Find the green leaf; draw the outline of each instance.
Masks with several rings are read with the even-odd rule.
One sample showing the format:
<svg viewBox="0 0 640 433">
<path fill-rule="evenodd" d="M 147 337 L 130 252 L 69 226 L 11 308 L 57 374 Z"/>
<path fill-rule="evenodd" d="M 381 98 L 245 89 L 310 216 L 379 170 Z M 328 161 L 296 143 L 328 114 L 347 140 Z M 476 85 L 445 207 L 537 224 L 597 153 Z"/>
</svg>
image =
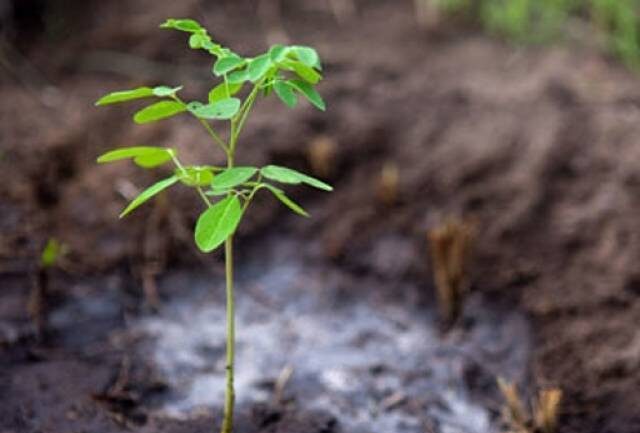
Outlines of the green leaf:
<svg viewBox="0 0 640 433">
<path fill-rule="evenodd" d="M 306 82 L 299 80 L 291 80 L 287 82 L 289 83 L 301 93 L 315 106 L 322 111 L 326 111 L 326 105 L 324 101 L 320 95 L 313 86 Z"/>
<path fill-rule="evenodd" d="M 186 111 L 186 107 L 182 104 L 174 101 L 161 101 L 144 108 L 134 115 L 134 121 L 139 124 L 144 124 L 164 119 Z"/>
<path fill-rule="evenodd" d="M 234 194 L 222 200 L 206 210 L 198 219 L 195 229 L 195 241 L 198 247 L 201 251 L 206 253 L 211 252 L 221 245 L 226 239 L 234 233 L 242 217 L 242 211 L 239 199 Z"/>
<path fill-rule="evenodd" d="M 247 69 L 243 69 L 245 70 L 235 71 L 228 75 L 227 79 L 228 83 L 233 84 L 242 83 L 248 80 L 249 78 L 249 74 Z"/>
<path fill-rule="evenodd" d="M 159 26 L 162 28 L 168 28 L 186 32 L 193 33 L 204 32 L 205 30 L 198 22 L 192 19 L 176 19 L 170 18 L 164 23 Z"/>
<path fill-rule="evenodd" d="M 151 186 L 145 190 L 128 205 L 124 211 L 120 214 L 120 218 L 121 218 L 127 215 L 154 196 L 173 185 L 179 180 L 177 176 L 172 176 L 168 178 L 158 182 Z"/>
<path fill-rule="evenodd" d="M 265 75 L 271 66 L 271 60 L 268 53 L 259 56 L 253 59 L 249 62 L 248 69 L 248 79 L 253 82 L 257 81 Z"/>
<path fill-rule="evenodd" d="M 172 159 L 172 154 L 169 152 L 155 152 L 150 154 L 137 157 L 133 159 L 134 163 L 139 166 L 143 168 L 154 168 L 162 165 L 166 163 Z"/>
<path fill-rule="evenodd" d="M 233 167 L 223 171 L 214 177 L 211 187 L 217 190 L 230 189 L 242 184 L 249 180 L 257 173 L 258 169 L 254 167 Z"/>
<path fill-rule="evenodd" d="M 136 89 L 131 90 L 119 91 L 113 92 L 104 96 L 98 100 L 95 104 L 97 106 L 101 106 L 134 100 L 144 98 L 150 97 L 154 95 L 153 89 L 146 87 L 141 87 Z"/>
<path fill-rule="evenodd" d="M 277 63 L 283 60 L 286 56 L 289 50 L 290 49 L 280 44 L 276 44 L 271 47 L 269 51 L 269 55 L 272 62 Z"/>
<path fill-rule="evenodd" d="M 190 48 L 194 49 L 198 49 L 202 48 L 207 41 L 207 37 L 205 35 L 197 33 L 193 33 L 189 38 L 189 44 Z"/>
<path fill-rule="evenodd" d="M 290 108 L 294 108 L 297 104 L 297 97 L 291 86 L 287 82 L 281 81 L 276 81 L 273 86 L 276 94 L 282 101 L 286 105 Z"/>
<path fill-rule="evenodd" d="M 144 168 L 152 168 L 163 164 L 171 160 L 175 151 L 172 149 L 156 147 L 148 147 L 140 146 L 138 147 L 132 147 L 117 149 L 106 153 L 100 156 L 97 161 L 99 163 L 105 163 L 128 159 L 133 159 L 134 163 Z"/>
<path fill-rule="evenodd" d="M 309 83 L 314 85 L 318 83 L 323 77 L 317 71 L 301 62 L 295 61 L 291 61 L 286 63 L 286 67 L 292 70 L 301 78 L 305 81 Z"/>
<path fill-rule="evenodd" d="M 290 184 L 299 184 L 303 183 L 316 188 L 327 191 L 332 191 L 333 189 L 331 186 L 317 179 L 292 169 L 285 167 L 269 165 L 262 168 L 260 172 L 264 177 L 281 183 Z"/>
<path fill-rule="evenodd" d="M 190 166 L 182 169 L 178 168 L 175 170 L 175 174 L 183 184 L 191 187 L 200 186 L 206 186 L 210 185 L 214 178 L 214 174 L 211 168 L 207 167 Z"/>
<path fill-rule="evenodd" d="M 227 99 L 236 94 L 242 89 L 244 83 L 236 83 L 232 84 L 223 82 L 212 89 L 209 93 L 208 97 L 209 103 L 217 102 L 223 99 Z"/>
<path fill-rule="evenodd" d="M 196 116 L 203 119 L 217 119 L 224 120 L 233 118 L 240 108 L 242 102 L 237 98 L 229 98 L 205 105 L 189 104 L 189 110 Z"/>
<path fill-rule="evenodd" d="M 53 267 L 58 261 L 62 256 L 64 256 L 67 250 L 67 246 L 63 244 L 54 238 L 50 238 L 44 248 L 41 254 L 40 261 L 40 266 L 45 269 Z"/>
<path fill-rule="evenodd" d="M 238 56 L 234 54 L 218 59 L 215 63 L 213 69 L 213 73 L 217 76 L 221 76 L 245 64 L 245 60 Z"/>
<path fill-rule="evenodd" d="M 307 66 L 314 68 L 321 69 L 320 59 L 318 54 L 316 50 L 310 47 L 302 46 L 292 46 L 291 50 L 301 62 Z"/>
<path fill-rule="evenodd" d="M 264 184 L 267 189 L 272 192 L 275 197 L 281 202 L 295 213 L 305 217 L 309 217 L 309 215 L 302 207 L 292 200 L 281 190 L 273 186 L 268 184 Z"/>
<path fill-rule="evenodd" d="M 183 86 L 173 87 L 163 86 L 159 86 L 154 88 L 153 89 L 153 95 L 159 97 L 167 97 L 175 95 L 175 94 L 183 88 Z"/>
</svg>

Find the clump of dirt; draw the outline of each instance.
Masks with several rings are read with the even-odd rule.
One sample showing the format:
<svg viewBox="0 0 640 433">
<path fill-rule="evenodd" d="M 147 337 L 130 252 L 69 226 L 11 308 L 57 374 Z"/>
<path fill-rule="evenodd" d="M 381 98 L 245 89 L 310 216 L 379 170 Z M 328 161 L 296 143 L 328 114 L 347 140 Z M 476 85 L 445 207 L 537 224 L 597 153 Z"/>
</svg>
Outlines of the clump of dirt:
<svg viewBox="0 0 640 433">
<path fill-rule="evenodd" d="M 89 103 L 107 90 L 147 83 L 188 84 L 189 95 L 208 89 L 207 59 L 185 51 L 182 37 L 155 29 L 166 16 L 193 16 L 204 21 L 221 41 L 250 52 L 267 44 L 267 35 L 287 33 L 292 40 L 316 45 L 325 59 L 327 79 L 321 89 L 330 106 L 326 116 L 304 107 L 290 114 L 276 102 L 261 103 L 245 137 L 246 164 L 285 163 L 307 170 L 314 166 L 309 160 L 310 148 L 320 139 L 332 142 L 330 180 L 337 187 L 334 194 L 308 193 L 296 196 L 315 216 L 308 222 L 285 218 L 274 202 L 263 201 L 241 230 L 240 242 L 248 249 L 261 247 L 260 229 L 276 225 L 303 240 L 308 253 L 352 273 L 421 284 L 425 291 L 414 301 L 429 304 L 432 291 L 426 232 L 451 216 L 472 217 L 478 225 L 475 265 L 471 278 L 474 290 L 521 307 L 534 321 L 536 338 L 533 371 L 536 382 L 557 385 L 565 391 L 561 432 L 634 432 L 638 430 L 640 343 L 633 326 L 640 320 L 639 280 L 640 241 L 636 215 L 640 209 L 640 177 L 635 162 L 640 156 L 639 92 L 637 78 L 600 55 L 582 47 L 518 49 L 474 34 L 440 35 L 421 33 L 408 5 L 382 1 L 359 1 L 359 13 L 349 25 L 340 25 L 320 2 L 283 2 L 282 29 L 270 14 L 254 14 L 252 1 L 233 1 L 206 7 L 196 1 L 164 2 L 142 0 L 114 6 L 101 6 L 81 35 L 61 41 L 54 57 L 46 42 L 32 46 L 27 57 L 16 57 L 10 77 L 2 82 L 0 111 L 1 135 L 0 272 L 14 283 L 20 297 L 34 256 L 47 237 L 56 236 L 71 246 L 69 276 L 117 270 L 137 275 L 151 259 L 167 266 L 196 265 L 216 266 L 216 259 L 192 254 L 190 229 L 198 212 L 196 199 L 183 190 L 171 197 L 172 208 L 161 200 L 123 224 L 115 218 L 131 193 L 162 174 L 141 174 L 125 164 L 96 169 L 91 162 L 102 151 L 119 144 L 176 145 L 188 160 L 216 159 L 205 139 L 186 118 L 147 128 L 132 128 L 125 109 L 93 111 Z M 380 200 L 380 185 L 389 166 L 399 168 L 395 200 Z M 3 352 L 5 371 L 18 372 L 29 355 L 21 356 L 24 347 Z M 100 372 L 85 377 L 70 394 L 94 390 Z M 24 319 L 7 310 L 0 318 L 13 323 Z M 56 289 L 63 294 L 69 291 L 62 280 Z M 160 259 L 147 253 L 161 250 Z M 129 294 L 136 309 L 140 300 Z"/>
</svg>

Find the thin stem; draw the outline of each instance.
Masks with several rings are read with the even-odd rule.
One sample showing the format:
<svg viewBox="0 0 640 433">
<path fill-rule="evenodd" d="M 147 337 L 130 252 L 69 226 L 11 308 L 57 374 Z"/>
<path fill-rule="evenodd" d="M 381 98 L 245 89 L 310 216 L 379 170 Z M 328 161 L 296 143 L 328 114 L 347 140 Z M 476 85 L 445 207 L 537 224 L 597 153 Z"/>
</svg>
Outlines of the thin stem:
<svg viewBox="0 0 640 433">
<path fill-rule="evenodd" d="M 225 263 L 226 285 L 226 308 L 227 330 L 226 355 L 226 387 L 223 420 L 222 429 L 222 433 L 232 433 L 235 396 L 234 385 L 235 336 L 235 315 L 233 277 L 234 268 L 233 263 L 233 236 L 229 236 L 225 242 Z M 227 168 L 234 168 L 234 161 L 236 145 L 241 131 L 246 121 L 247 116 L 257 96 L 261 83 L 257 83 L 238 114 L 231 122 L 229 145 L 225 147 L 227 158 Z M 251 194 L 255 194 L 255 187 Z M 231 191 L 229 195 L 234 194 Z"/>
<path fill-rule="evenodd" d="M 229 144 L 229 152 L 233 154 L 235 151 L 238 139 L 248 117 L 248 115 L 256 99 L 263 81 L 256 83 L 252 91 L 245 101 L 237 115 L 231 122 L 231 136 Z"/>
<path fill-rule="evenodd" d="M 234 385 L 235 334 L 235 314 L 233 280 L 234 265 L 233 262 L 233 236 L 229 236 L 225 242 L 225 263 L 226 285 L 226 310 L 227 330 L 226 353 L 226 388 L 222 429 L 222 433 L 232 433 L 235 396 Z M 234 164 L 234 154 L 232 149 L 227 154 L 227 167 L 232 168 Z"/>
<path fill-rule="evenodd" d="M 197 186 L 196 188 L 200 196 L 203 200 L 207 206 L 207 207 L 211 207 L 212 205 L 211 201 L 209 199 L 204 192 L 202 188 L 203 187 Z"/>
<path fill-rule="evenodd" d="M 256 183 L 251 183 L 255 185 L 254 186 L 246 200 L 243 206 L 242 211 L 244 213 L 250 204 L 256 193 L 261 189 L 265 187 L 265 186 L 261 181 L 262 177 L 260 174 Z"/>
<path fill-rule="evenodd" d="M 231 433 L 233 426 L 233 419 L 235 395 L 234 386 L 234 370 L 235 348 L 235 312 L 233 282 L 233 274 L 234 270 L 233 263 L 233 238 L 231 235 L 225 242 L 225 257 L 226 291 L 227 334 L 226 367 L 226 390 L 224 408 L 224 415 L 222 429 L 222 433 Z"/>
<path fill-rule="evenodd" d="M 216 133 L 206 120 L 195 116 L 203 126 L 215 142 L 221 147 L 225 154 L 229 154 L 229 148 L 222 138 Z M 187 108 L 187 104 L 177 95 L 173 95 L 173 99 Z"/>
<path fill-rule="evenodd" d="M 212 138 L 219 144 L 223 151 L 227 154 L 229 153 L 229 148 L 216 132 L 213 129 L 208 123 L 205 119 L 198 118 L 200 122 L 204 127 Z"/>
<path fill-rule="evenodd" d="M 175 154 L 175 152 L 171 151 L 171 157 L 178 170 L 180 170 L 183 175 L 186 175 L 186 170 L 179 160 Z M 212 203 L 211 202 L 205 194 L 201 186 L 196 186 L 196 189 L 204 202 L 207 206 L 207 207 L 211 207 Z"/>
</svg>

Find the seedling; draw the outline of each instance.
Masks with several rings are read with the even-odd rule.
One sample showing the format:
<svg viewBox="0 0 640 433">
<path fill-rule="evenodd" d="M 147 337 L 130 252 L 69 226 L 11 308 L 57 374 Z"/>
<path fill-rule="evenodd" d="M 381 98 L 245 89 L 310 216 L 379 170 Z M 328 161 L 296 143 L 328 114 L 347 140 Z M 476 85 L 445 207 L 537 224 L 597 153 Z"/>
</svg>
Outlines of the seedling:
<svg viewBox="0 0 640 433">
<path fill-rule="evenodd" d="M 35 327 L 36 334 L 38 338 L 44 337 L 46 331 L 48 318 L 47 304 L 47 300 L 49 289 L 49 283 L 51 270 L 59 266 L 68 249 L 66 245 L 54 238 L 50 238 L 41 252 L 31 291 L 30 292 L 27 304 L 27 310 Z"/>
<path fill-rule="evenodd" d="M 225 258 L 227 311 L 226 386 L 222 433 L 232 432 L 234 403 L 234 346 L 235 342 L 233 236 L 243 216 L 257 193 L 263 190 L 268 191 L 293 212 L 302 216 L 309 216 L 302 207 L 287 196 L 277 184 L 303 184 L 325 191 L 332 191 L 331 186 L 317 179 L 292 169 L 274 165 L 269 165 L 261 168 L 235 165 L 239 139 L 257 99 L 274 94 L 289 108 L 297 106 L 299 97 L 303 97 L 320 110 L 325 110 L 325 103 L 314 87 L 322 80 L 320 59 L 315 49 L 309 47 L 274 45 L 266 52 L 253 57 L 244 57 L 215 42 L 199 23 L 190 19 L 168 19 L 160 28 L 177 30 L 189 35 L 189 48 L 196 50 L 202 50 L 213 56 L 212 76 L 218 82 L 211 88 L 206 101 L 185 101 L 179 96 L 182 86 L 143 87 L 110 93 L 95 103 L 100 106 L 142 99 L 157 99 L 153 103 L 135 113 L 133 119 L 138 124 L 146 124 L 170 118 L 185 113 L 195 118 L 206 131 L 214 145 L 220 148 L 226 157 L 226 167 L 207 165 L 185 165 L 180 161 L 178 151 L 174 148 L 140 146 L 116 149 L 98 157 L 99 164 L 130 159 L 141 168 L 150 169 L 171 163 L 175 166 L 172 175 L 148 187 L 123 210 L 120 217 L 126 216 L 156 195 L 173 186 L 180 184 L 196 190 L 205 207 L 197 221 L 194 234 L 195 244 L 203 253 L 211 253 L 224 244 Z M 226 140 L 220 132 L 220 123 L 227 125 Z"/>
</svg>

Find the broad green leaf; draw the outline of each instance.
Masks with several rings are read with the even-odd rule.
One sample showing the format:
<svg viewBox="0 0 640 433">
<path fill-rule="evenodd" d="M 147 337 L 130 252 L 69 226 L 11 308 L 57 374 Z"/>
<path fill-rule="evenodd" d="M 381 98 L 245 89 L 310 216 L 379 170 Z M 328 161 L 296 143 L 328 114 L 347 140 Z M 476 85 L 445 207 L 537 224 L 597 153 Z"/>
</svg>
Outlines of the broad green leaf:
<svg viewBox="0 0 640 433">
<path fill-rule="evenodd" d="M 248 69 L 248 79 L 253 82 L 257 81 L 264 76 L 269 69 L 271 65 L 271 60 L 268 53 L 259 56 L 253 59 L 249 62 Z"/>
<path fill-rule="evenodd" d="M 245 60 L 238 56 L 234 54 L 229 56 L 218 59 L 215 63 L 213 69 L 213 73 L 217 76 L 221 76 L 241 66 L 245 63 Z"/>
<path fill-rule="evenodd" d="M 203 119 L 217 119 L 224 120 L 233 118 L 240 108 L 242 102 L 237 98 L 229 98 L 201 106 L 189 104 L 190 111 L 196 116 Z"/>
<path fill-rule="evenodd" d="M 129 90 L 113 92 L 104 96 L 98 100 L 95 104 L 97 106 L 101 106 L 123 102 L 138 99 L 150 97 L 154 95 L 152 88 L 146 87 L 140 87 L 140 88 Z"/>
<path fill-rule="evenodd" d="M 211 187 L 217 190 L 230 189 L 242 184 L 249 180 L 257 173 L 258 169 L 254 167 L 233 167 L 223 171 L 214 177 Z"/>
<path fill-rule="evenodd" d="M 305 217 L 309 217 L 309 214 L 299 205 L 291 199 L 281 190 L 268 184 L 265 184 L 265 187 L 281 202 L 295 213 Z"/>
<path fill-rule="evenodd" d="M 291 61 L 286 63 L 286 67 L 292 70 L 301 78 L 305 81 L 309 83 L 314 85 L 318 83 L 322 78 L 322 77 L 317 71 L 301 62 L 295 61 Z"/>
<path fill-rule="evenodd" d="M 290 49 L 280 44 L 276 44 L 271 47 L 269 51 L 269 55 L 272 62 L 277 63 L 285 59 L 286 56 L 289 50 Z"/>
<path fill-rule="evenodd" d="M 326 111 L 326 105 L 324 101 L 320 95 L 313 86 L 308 83 L 304 81 L 298 80 L 290 80 L 289 83 L 301 93 L 315 106 L 322 111 Z"/>
<path fill-rule="evenodd" d="M 177 176 L 172 176 L 168 178 L 158 182 L 151 186 L 145 190 L 128 205 L 124 211 L 120 214 L 120 218 L 121 218 L 127 215 L 154 196 L 173 185 L 179 180 Z"/>
<path fill-rule="evenodd" d="M 249 78 L 249 73 L 247 69 L 236 71 L 235 71 L 228 75 L 227 79 L 228 83 L 233 84 L 242 83 L 248 80 Z"/>
<path fill-rule="evenodd" d="M 233 96 L 239 92 L 243 88 L 243 83 L 236 83 L 232 84 L 223 82 L 212 89 L 209 93 L 208 97 L 209 103 L 213 103 L 225 99 L 229 98 Z"/>
<path fill-rule="evenodd" d="M 210 185 L 214 178 L 214 173 L 210 167 L 189 166 L 182 169 L 178 168 L 175 170 L 175 174 L 183 184 L 191 187 L 200 186 L 206 186 Z"/>
<path fill-rule="evenodd" d="M 206 210 L 198 219 L 195 229 L 195 241 L 199 249 L 203 252 L 207 253 L 213 251 L 218 247 L 230 236 L 234 233 L 242 217 L 242 211 L 239 199 L 234 194 L 222 200 Z"/>
<path fill-rule="evenodd" d="M 293 109 L 297 104 L 297 97 L 291 86 L 287 82 L 281 81 L 276 81 L 273 86 L 276 94 L 281 99 L 284 104 Z"/>
<path fill-rule="evenodd" d="M 299 184 L 303 183 L 316 188 L 327 191 L 332 191 L 333 189 L 331 186 L 317 179 L 292 169 L 285 167 L 269 165 L 262 168 L 260 172 L 264 177 L 281 183 L 292 184 Z"/>
<path fill-rule="evenodd" d="M 301 62 L 307 66 L 314 68 L 321 69 L 320 59 L 318 54 L 316 50 L 310 47 L 302 46 L 292 46 L 291 50 Z"/>
<path fill-rule="evenodd" d="M 169 28 L 190 33 L 196 33 L 205 31 L 202 27 L 197 21 L 190 19 L 176 19 L 170 18 L 164 23 L 159 27 L 164 28 Z"/>
<path fill-rule="evenodd" d="M 138 165 L 144 168 L 152 168 L 163 164 L 171 160 L 174 153 L 174 150 L 166 148 L 154 147 L 148 147 L 140 146 L 138 147 L 131 147 L 113 150 L 100 156 L 97 161 L 99 163 L 105 163 L 128 159 L 132 159 Z"/>
<path fill-rule="evenodd" d="M 182 104 L 174 101 L 160 101 L 145 108 L 137 112 L 134 116 L 134 121 L 139 124 L 144 124 L 164 119 L 186 111 L 186 107 Z"/>
<path fill-rule="evenodd" d="M 172 159 L 172 154 L 168 151 L 163 152 L 157 152 L 146 155 L 139 156 L 133 159 L 134 163 L 143 168 L 152 168 L 157 167 L 164 164 L 168 162 Z"/>
<path fill-rule="evenodd" d="M 205 104 L 201 103 L 203 102 L 196 101 L 192 101 L 192 102 L 187 103 L 187 107 L 188 111 L 192 112 L 192 113 L 197 110 L 202 108 Z"/>
<path fill-rule="evenodd" d="M 153 89 L 153 92 L 154 96 L 161 97 L 166 97 L 175 95 L 175 94 L 183 88 L 183 86 L 174 87 L 162 86 L 158 86 Z"/>
</svg>

